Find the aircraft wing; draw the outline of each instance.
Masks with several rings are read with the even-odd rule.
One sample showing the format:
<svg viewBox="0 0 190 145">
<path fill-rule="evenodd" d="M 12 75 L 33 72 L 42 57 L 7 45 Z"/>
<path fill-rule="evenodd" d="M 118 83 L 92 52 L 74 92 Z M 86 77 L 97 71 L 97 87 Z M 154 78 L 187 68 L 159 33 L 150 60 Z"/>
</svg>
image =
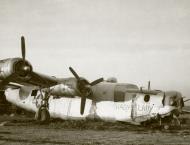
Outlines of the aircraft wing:
<svg viewBox="0 0 190 145">
<path fill-rule="evenodd" d="M 11 88 L 12 89 L 17 89 L 21 88 L 21 85 L 16 84 L 12 83 L 8 83 L 4 88 L 5 89 Z"/>
<path fill-rule="evenodd" d="M 125 92 L 132 93 L 140 93 L 152 95 L 156 95 L 162 91 L 158 90 L 145 90 L 139 89 L 141 90 L 137 89 L 130 89 Z"/>
<path fill-rule="evenodd" d="M 183 110 L 181 111 L 185 114 L 190 114 L 190 110 Z"/>
<path fill-rule="evenodd" d="M 19 85 L 34 86 L 36 86 L 40 88 L 47 88 L 58 84 L 58 79 L 54 77 L 42 74 L 36 72 L 32 72 L 29 76 L 23 79 L 24 78 L 14 77 L 14 76 L 10 78 L 10 82 L 13 82 L 18 84 Z M 7 86 L 9 86 L 10 83 L 6 85 Z"/>
<path fill-rule="evenodd" d="M 39 86 L 41 86 L 43 88 L 50 87 L 58 84 L 58 82 L 57 78 L 53 77 L 54 76 L 49 76 L 42 74 L 34 72 L 30 75 L 32 76 L 29 82 L 32 84 Z"/>
<path fill-rule="evenodd" d="M 183 113 L 186 114 L 190 114 L 190 106 L 185 106 L 182 110 Z"/>
</svg>

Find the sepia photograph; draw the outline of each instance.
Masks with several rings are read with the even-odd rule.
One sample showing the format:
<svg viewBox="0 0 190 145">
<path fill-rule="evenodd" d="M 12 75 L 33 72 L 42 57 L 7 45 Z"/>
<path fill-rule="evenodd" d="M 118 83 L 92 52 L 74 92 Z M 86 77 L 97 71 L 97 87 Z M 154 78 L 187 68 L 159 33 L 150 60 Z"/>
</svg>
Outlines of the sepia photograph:
<svg viewBox="0 0 190 145">
<path fill-rule="evenodd" d="M 0 0 L 0 7 L 0 131 L 0 144 L 5 145 L 76 145 L 174 145 L 190 145 L 190 27 L 190 0 L 66 0 Z"/>
</svg>

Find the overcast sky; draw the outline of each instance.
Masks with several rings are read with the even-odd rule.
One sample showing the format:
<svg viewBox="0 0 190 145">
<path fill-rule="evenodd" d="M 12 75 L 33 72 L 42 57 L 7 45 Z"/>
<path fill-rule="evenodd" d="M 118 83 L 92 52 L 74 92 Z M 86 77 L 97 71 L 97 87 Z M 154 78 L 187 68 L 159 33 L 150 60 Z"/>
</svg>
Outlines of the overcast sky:
<svg viewBox="0 0 190 145">
<path fill-rule="evenodd" d="M 189 88 L 190 80 L 190 1 L 188 0 L 91 0 L 5 0 L 0 0 L 0 58 L 4 59 L 8 57 L 14 57 L 21 56 L 20 43 L 20 36 L 24 35 L 26 39 L 27 54 L 27 58 L 33 65 L 35 71 L 60 77 L 70 77 L 72 76 L 68 69 L 69 66 L 74 67 L 78 73 L 92 81 L 100 76 L 106 79 L 113 76 L 117 78 L 119 82 L 134 83 L 140 86 L 146 86 L 149 79 L 154 89 L 173 90 L 181 91 L 186 96 L 190 96 L 190 90 Z"/>
</svg>

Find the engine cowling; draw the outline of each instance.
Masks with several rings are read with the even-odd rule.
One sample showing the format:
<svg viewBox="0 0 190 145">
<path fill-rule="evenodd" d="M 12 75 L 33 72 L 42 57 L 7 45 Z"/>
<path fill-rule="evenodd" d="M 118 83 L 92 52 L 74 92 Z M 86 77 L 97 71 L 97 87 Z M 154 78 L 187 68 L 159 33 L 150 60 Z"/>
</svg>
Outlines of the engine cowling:
<svg viewBox="0 0 190 145">
<path fill-rule="evenodd" d="M 57 85 L 56 85 L 52 87 L 49 89 L 44 89 L 44 91 L 49 91 L 49 92 L 51 95 L 59 97 L 60 96 L 68 97 L 72 97 L 76 96 L 76 91 L 68 86 L 63 84 L 59 84 Z"/>
<path fill-rule="evenodd" d="M 2 60 L 0 62 L 0 79 L 3 80 L 7 79 L 8 78 L 13 75 L 17 77 L 19 77 L 23 78 L 29 75 L 32 70 L 32 66 L 28 61 L 22 62 L 24 61 L 20 58 L 12 58 L 8 59 Z"/>
<path fill-rule="evenodd" d="M 14 74 L 15 72 L 18 76 L 22 77 L 25 77 L 31 73 L 32 71 L 32 65 L 27 61 L 23 62 L 23 60 L 20 60 L 14 63 Z"/>
</svg>

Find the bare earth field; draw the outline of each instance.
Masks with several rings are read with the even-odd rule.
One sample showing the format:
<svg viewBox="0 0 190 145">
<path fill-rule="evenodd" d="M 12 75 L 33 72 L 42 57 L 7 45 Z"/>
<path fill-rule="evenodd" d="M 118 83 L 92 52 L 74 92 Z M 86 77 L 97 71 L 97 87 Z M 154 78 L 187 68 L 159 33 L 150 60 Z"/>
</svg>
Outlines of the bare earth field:
<svg viewBox="0 0 190 145">
<path fill-rule="evenodd" d="M 0 117 L 0 144 L 10 145 L 12 144 L 17 145 L 24 144 L 22 145 L 45 144 L 60 144 L 73 145 L 77 144 L 82 145 L 95 145 L 104 144 L 108 145 L 113 144 L 190 144 L 190 116 L 186 115 L 182 118 L 183 124 L 181 128 L 169 130 L 147 128 L 141 126 L 137 126 L 121 123 L 109 123 L 101 121 L 73 121 L 53 120 L 47 125 L 41 125 L 35 122 L 33 118 L 28 116 L 20 115 L 12 116 L 4 115 Z"/>
</svg>

